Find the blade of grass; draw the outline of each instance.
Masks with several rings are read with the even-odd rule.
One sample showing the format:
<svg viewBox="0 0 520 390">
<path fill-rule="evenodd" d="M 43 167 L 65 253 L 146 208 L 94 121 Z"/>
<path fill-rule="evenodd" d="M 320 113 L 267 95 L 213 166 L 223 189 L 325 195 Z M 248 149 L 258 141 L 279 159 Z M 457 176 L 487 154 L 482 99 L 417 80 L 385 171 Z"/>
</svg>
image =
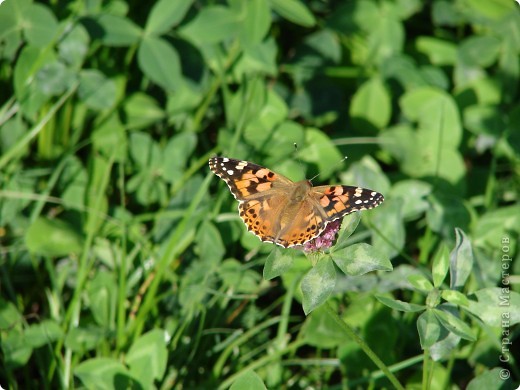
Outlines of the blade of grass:
<svg viewBox="0 0 520 390">
<path fill-rule="evenodd" d="M 228 378 L 219 385 L 218 389 L 228 389 L 235 380 L 246 371 L 253 371 L 272 362 L 277 361 L 280 357 L 297 349 L 305 344 L 304 340 L 299 340 L 289 344 L 284 350 L 275 351 L 275 352 L 257 360 L 235 373 Z"/>
<path fill-rule="evenodd" d="M 342 320 L 332 307 L 329 302 L 326 301 L 325 308 L 329 314 L 340 327 L 347 336 L 356 342 L 359 346 L 372 361 L 384 374 L 389 381 L 393 384 L 395 388 L 400 390 L 404 390 L 404 388 L 393 374 L 389 369 L 383 362 L 373 351 L 368 345 L 346 322 Z"/>
<path fill-rule="evenodd" d="M 11 160 L 15 159 L 20 152 L 40 133 L 45 126 L 56 114 L 56 113 L 77 89 L 79 83 L 76 83 L 66 92 L 60 98 L 49 110 L 41 120 L 11 148 L 4 153 L 0 158 L 0 170 L 6 166 Z"/>
<path fill-rule="evenodd" d="M 194 197 L 184 216 L 170 237 L 169 241 L 164 252 L 155 267 L 156 275 L 147 292 L 135 320 L 130 327 L 128 334 L 129 338 L 136 339 L 141 333 L 144 327 L 147 315 L 155 306 L 155 302 L 159 286 L 164 276 L 166 270 L 171 260 L 177 258 L 180 254 L 183 247 L 178 244 L 183 241 L 182 236 L 186 231 L 188 226 L 188 222 L 192 219 L 197 207 L 207 194 L 208 187 L 213 175 L 209 172 L 203 183 Z"/>
<path fill-rule="evenodd" d="M 84 286 L 93 263 L 91 256 L 91 248 L 96 232 L 94 229 L 89 229 L 84 244 L 79 261 L 77 280 L 72 298 L 66 311 L 62 327 L 65 335 L 70 328 L 78 324 L 79 320 L 80 306 L 80 297 L 83 291 Z M 114 161 L 112 156 L 107 162 L 107 168 L 96 189 L 96 195 L 93 202 L 94 210 L 98 211 L 100 206 L 109 181 L 111 168 Z M 71 366 L 71 358 L 72 354 L 68 353 L 68 347 L 64 354 L 70 358 L 64 361 L 64 368 L 63 381 L 62 385 L 66 388 L 70 384 Z M 51 382 L 56 368 L 56 364 L 54 360 L 50 365 L 47 379 Z M 55 351 L 55 355 L 59 356 L 65 340 L 61 337 L 56 344 Z M 93 213 L 99 218 L 102 213 Z"/>
</svg>

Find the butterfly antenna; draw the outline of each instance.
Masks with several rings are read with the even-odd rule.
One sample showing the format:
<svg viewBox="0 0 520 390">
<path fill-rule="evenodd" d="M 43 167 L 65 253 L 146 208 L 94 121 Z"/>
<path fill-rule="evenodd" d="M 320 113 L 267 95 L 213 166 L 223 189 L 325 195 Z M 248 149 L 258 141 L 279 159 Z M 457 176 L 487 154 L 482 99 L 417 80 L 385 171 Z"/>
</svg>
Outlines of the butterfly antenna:
<svg viewBox="0 0 520 390">
<path fill-rule="evenodd" d="M 341 164 L 343 164 L 343 163 L 348 157 L 349 156 L 345 156 L 336 164 L 335 164 L 334 168 Z M 314 177 L 308 180 L 312 182 L 314 179 L 318 177 L 321 173 L 316 174 Z"/>
</svg>

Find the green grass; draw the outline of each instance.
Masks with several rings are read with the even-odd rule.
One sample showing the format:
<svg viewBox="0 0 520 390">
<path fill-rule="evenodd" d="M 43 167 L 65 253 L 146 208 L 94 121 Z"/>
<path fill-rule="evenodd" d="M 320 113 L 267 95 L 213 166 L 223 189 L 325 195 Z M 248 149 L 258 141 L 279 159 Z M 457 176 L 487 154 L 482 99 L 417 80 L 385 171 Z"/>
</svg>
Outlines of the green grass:
<svg viewBox="0 0 520 390">
<path fill-rule="evenodd" d="M 520 233 L 520 110 L 519 99 L 520 9 L 514 1 L 339 1 L 289 0 L 108 2 L 6 0 L 0 7 L 0 279 L 0 386 L 11 389 L 46 388 L 219 388 L 226 389 L 299 388 L 514 389 L 520 380 L 517 349 L 520 315 L 518 244 Z M 208 170 L 208 159 L 216 154 L 264 165 L 294 180 L 316 177 L 313 184 L 339 183 L 374 189 L 386 197 L 381 207 L 347 216 L 334 247 L 314 255 L 261 242 L 246 230 L 228 187 Z"/>
</svg>

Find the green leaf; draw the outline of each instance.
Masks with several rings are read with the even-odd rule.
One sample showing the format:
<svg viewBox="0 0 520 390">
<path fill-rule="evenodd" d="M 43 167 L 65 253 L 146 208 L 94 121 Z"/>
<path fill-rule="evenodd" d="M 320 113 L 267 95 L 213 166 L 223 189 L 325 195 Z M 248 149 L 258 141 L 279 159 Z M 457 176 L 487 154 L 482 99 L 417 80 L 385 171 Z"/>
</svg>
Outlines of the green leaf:
<svg viewBox="0 0 520 390">
<path fill-rule="evenodd" d="M 388 125 L 391 115 L 391 105 L 390 96 L 382 80 L 378 77 L 374 77 L 366 82 L 357 90 L 352 99 L 349 113 L 352 118 L 353 127 L 361 131 L 380 130 Z"/>
<path fill-rule="evenodd" d="M 410 275 L 407 279 L 411 284 L 412 286 L 421 291 L 427 292 L 433 290 L 434 287 L 428 279 L 421 275 Z"/>
<path fill-rule="evenodd" d="M 217 264 L 223 259 L 225 252 L 225 248 L 218 230 L 210 221 L 204 221 L 200 226 L 197 232 L 196 240 L 198 253 L 201 259 L 202 259 L 209 265 Z"/>
<path fill-rule="evenodd" d="M 422 10 L 423 6 L 423 2 L 419 0 L 398 0 L 395 4 L 395 11 L 400 18 L 400 19 L 404 20 L 408 19 L 414 15 Z"/>
<path fill-rule="evenodd" d="M 343 218 L 342 226 L 341 226 L 336 243 L 332 249 L 333 252 L 335 252 L 346 247 L 348 239 L 356 229 L 361 219 L 361 212 L 355 212 L 348 215 Z"/>
<path fill-rule="evenodd" d="M 388 258 L 382 253 L 378 251 L 371 245 L 364 243 L 360 243 L 335 251 L 331 252 L 331 256 L 336 265 L 347 275 L 362 275 L 371 271 L 380 270 L 391 271 L 393 268 Z"/>
<path fill-rule="evenodd" d="M 14 68 L 14 80 L 13 84 L 16 98 L 20 103 L 22 111 L 26 116 L 36 118 L 37 113 L 45 102 L 49 99 L 39 88 L 34 88 L 32 82 L 37 71 L 44 65 L 55 61 L 55 55 L 53 51 L 44 51 L 34 46 L 26 45 L 20 52 Z"/>
<path fill-rule="evenodd" d="M 3 58 L 14 58 L 16 52 L 22 44 L 22 34 L 19 26 L 23 23 L 22 16 L 25 10 L 20 12 L 17 9 L 18 7 L 26 9 L 31 3 L 27 1 L 21 1 L 4 3 L 0 12 L 0 40 L 3 45 Z"/>
<path fill-rule="evenodd" d="M 359 30 L 363 30 L 368 33 L 378 21 L 380 17 L 380 11 L 377 4 L 373 1 L 361 1 L 363 2 L 351 3 L 342 3 L 329 17 L 327 23 L 328 26 L 344 34 L 359 32 Z"/>
<path fill-rule="evenodd" d="M 148 168 L 146 167 L 157 169 L 162 165 L 163 158 L 161 149 L 148 133 L 140 132 L 131 132 L 130 137 L 129 148 L 130 154 L 133 160 L 140 169 Z"/>
<path fill-rule="evenodd" d="M 106 329 L 109 329 L 115 318 L 115 312 L 117 292 L 116 288 L 117 284 L 113 273 L 101 270 L 96 273 L 88 287 L 87 292 L 90 305 L 90 310 L 95 321 L 100 325 Z"/>
<path fill-rule="evenodd" d="M 520 232 L 520 205 L 512 205 L 493 210 L 487 212 L 478 218 L 472 230 L 472 238 L 475 246 L 487 246 L 492 248 L 496 247 L 497 243 L 503 243 L 502 239 L 509 237 L 509 232 L 512 231 Z"/>
<path fill-rule="evenodd" d="M 453 82 L 457 90 L 461 90 L 465 87 L 470 87 L 474 83 L 481 79 L 485 78 L 486 74 L 485 70 L 473 64 L 470 64 L 460 61 L 456 64 L 453 76 L 454 81 Z"/>
<path fill-rule="evenodd" d="M 222 283 L 228 292 L 246 294 L 255 294 L 258 292 L 260 281 L 261 283 L 260 277 L 256 271 L 247 268 L 248 266 L 234 259 L 227 259 L 218 265 L 218 274 L 222 280 Z"/>
<path fill-rule="evenodd" d="M 123 364 L 116 359 L 108 358 L 94 358 L 85 360 L 77 365 L 74 370 L 74 374 L 86 388 L 94 388 L 102 390 L 110 390 L 116 388 L 128 388 L 133 380 L 129 372 Z"/>
<path fill-rule="evenodd" d="M 513 389 L 514 385 L 509 377 L 505 378 L 503 376 L 506 371 L 509 372 L 508 370 L 500 367 L 496 367 L 489 370 L 483 371 L 475 376 L 467 385 L 466 390 L 496 389 Z"/>
<path fill-rule="evenodd" d="M 157 35 L 166 34 L 170 29 L 178 24 L 182 21 L 194 0 L 177 0 L 173 1 L 169 0 L 158 0 L 153 6 L 146 23 L 145 32 Z"/>
<path fill-rule="evenodd" d="M 463 294 L 455 290 L 443 290 L 441 293 L 441 297 L 447 301 L 453 304 L 466 307 L 469 306 L 469 301 L 467 297 Z"/>
<path fill-rule="evenodd" d="M 170 92 L 173 92 L 181 87 L 182 79 L 179 56 L 175 48 L 166 41 L 162 39 L 148 36 L 142 40 L 138 50 L 138 60 L 139 66 L 145 75 L 160 86 Z"/>
<path fill-rule="evenodd" d="M 382 206 L 379 206 L 371 215 L 371 224 L 377 227 L 378 233 L 373 235 L 372 240 L 373 246 L 390 258 L 397 256 L 404 246 L 405 240 L 405 229 L 403 219 L 401 214 L 402 202 L 399 200 L 387 199 Z"/>
<path fill-rule="evenodd" d="M 427 306 L 416 304 L 410 303 L 399 300 L 392 299 L 385 296 L 380 295 L 376 294 L 375 296 L 380 302 L 389 307 L 396 310 L 406 312 L 417 312 L 425 310 Z"/>
<path fill-rule="evenodd" d="M 431 310 L 427 310 L 418 317 L 417 322 L 417 327 L 420 339 L 421 347 L 423 350 L 431 347 L 440 339 L 442 327 L 434 314 Z"/>
<path fill-rule="evenodd" d="M 297 152 L 298 157 L 307 162 L 316 164 L 322 179 L 328 178 L 332 174 L 335 165 L 340 161 L 342 157 L 337 148 L 332 142 L 330 138 L 324 133 L 321 130 L 313 128 L 308 128 L 306 131 L 306 147 L 301 149 Z"/>
<path fill-rule="evenodd" d="M 442 193 L 438 193 L 429 197 L 431 205 L 426 214 L 428 224 L 432 230 L 452 239 L 454 235 L 454 229 L 458 227 L 468 228 L 469 226 L 471 216 L 466 204 L 462 201 L 460 197 Z"/>
<path fill-rule="evenodd" d="M 180 32 L 187 40 L 191 40 L 198 44 L 212 44 L 237 37 L 240 29 L 240 20 L 238 16 L 234 11 L 227 7 L 218 5 L 214 6 L 207 6 L 203 8 L 197 13 L 196 17 L 185 26 L 181 28 Z"/>
<path fill-rule="evenodd" d="M 498 106 L 486 105 L 476 105 L 465 108 L 464 113 L 464 126 L 475 134 L 491 136 L 498 139 L 502 134 L 503 130 L 506 125 L 505 121 L 501 114 L 501 112 L 498 108 Z"/>
<path fill-rule="evenodd" d="M 124 105 L 124 109 L 127 127 L 130 129 L 140 129 L 151 125 L 165 118 L 165 113 L 156 100 L 151 96 L 141 92 L 136 92 L 129 96 Z"/>
<path fill-rule="evenodd" d="M 433 145 L 424 144 L 425 147 L 430 146 L 430 148 L 436 149 L 441 145 L 445 147 L 455 148 L 459 146 L 462 136 L 462 128 L 458 108 L 453 98 L 444 91 L 431 87 L 423 87 L 405 93 L 400 100 L 400 105 L 405 115 L 410 119 L 418 122 L 418 126 L 422 131 L 435 134 L 427 142 L 433 142 Z M 440 137 L 443 133 L 445 137 Z"/>
<path fill-rule="evenodd" d="M 418 37 L 415 42 L 417 50 L 428 56 L 429 60 L 432 64 L 440 66 L 453 65 L 455 64 L 457 57 L 457 46 L 452 42 L 433 37 L 425 36 L 423 37 Z"/>
<path fill-rule="evenodd" d="M 53 320 L 43 320 L 41 323 L 37 324 L 30 325 L 25 331 L 24 335 L 25 343 L 33 348 L 38 348 L 46 345 L 49 346 L 56 341 L 63 337 L 63 332 L 59 324 Z"/>
<path fill-rule="evenodd" d="M 22 141 L 27 132 L 27 126 L 25 122 L 21 120 L 17 117 L 13 117 L 5 122 L 3 124 L 0 128 L 0 155 L 2 155 L 18 144 L 20 142 L 24 142 Z M 20 151 L 20 155 L 24 155 L 27 151 L 27 146 Z M 2 218 L 5 218 L 5 214 L 2 213 Z M 6 222 L 4 219 L 4 223 Z"/>
<path fill-rule="evenodd" d="M 304 4 L 297 0 L 268 0 L 273 10 L 279 14 L 284 18 L 290 21 L 300 25 L 304 27 L 313 27 L 316 23 L 314 16 Z"/>
<path fill-rule="evenodd" d="M 80 82 L 78 90 L 78 95 L 83 102 L 90 108 L 97 110 L 101 110 L 108 109 L 115 105 L 116 101 L 116 86 L 113 80 L 107 79 L 105 75 L 97 70 L 92 70 L 88 69 L 86 70 L 82 70 L 80 74 Z"/>
<path fill-rule="evenodd" d="M 271 252 L 268 256 L 265 263 L 263 271 L 263 276 L 265 280 L 270 280 L 281 275 L 291 268 L 293 261 L 293 255 L 286 250 L 282 250 L 276 246 Z"/>
<path fill-rule="evenodd" d="M 398 54 L 385 61 L 385 65 L 381 70 L 381 77 L 387 80 L 390 79 L 394 79 L 400 83 L 405 90 L 410 90 L 430 84 L 421 73 L 421 69 L 418 68 L 416 63 L 409 57 L 402 54 Z"/>
<path fill-rule="evenodd" d="M 442 68 L 431 65 L 424 65 L 419 68 L 419 74 L 424 83 L 443 90 L 449 90 L 451 82 L 446 74 Z"/>
<path fill-rule="evenodd" d="M 171 116 L 172 120 L 177 120 L 177 118 L 184 118 L 186 112 L 197 107 L 200 103 L 203 97 L 191 84 L 182 83 L 177 90 L 169 94 L 167 103 L 166 108 L 167 113 Z M 185 130 L 192 130 L 189 127 Z"/>
<path fill-rule="evenodd" d="M 275 130 L 276 138 L 279 145 L 277 148 L 266 148 L 265 153 L 278 159 L 286 156 L 294 151 L 294 142 L 298 145 L 304 145 L 305 133 L 303 126 L 296 122 L 286 120 L 278 125 Z M 287 110 L 286 105 L 285 108 Z"/>
<path fill-rule="evenodd" d="M 441 243 L 436 252 L 433 259 L 432 264 L 432 274 L 433 282 L 435 287 L 440 287 L 444 280 L 449 269 L 450 260 L 449 253 L 447 246 L 443 243 Z"/>
<path fill-rule="evenodd" d="M 197 136 L 193 133 L 185 132 L 176 135 L 170 139 L 164 150 L 164 158 L 162 166 L 163 176 L 167 182 L 174 183 L 182 179 L 190 158 L 191 158 L 195 150 L 197 143 Z"/>
<path fill-rule="evenodd" d="M 78 253 L 82 250 L 83 241 L 81 236 L 72 226 L 65 222 L 57 219 L 49 219 L 42 217 L 38 217 L 29 227 L 25 236 L 25 242 L 30 252 L 46 256 L 65 256 L 74 253 Z"/>
<path fill-rule="evenodd" d="M 302 329 L 302 336 L 306 344 L 319 348 L 327 349 L 334 348 L 344 343 L 344 339 L 345 335 L 344 331 L 324 307 L 319 307 L 310 314 Z"/>
<path fill-rule="evenodd" d="M 329 256 L 324 256 L 319 259 L 317 263 L 304 277 L 301 283 L 301 288 L 303 295 L 302 303 L 304 312 L 307 315 L 315 309 L 323 304 L 333 292 L 336 282 L 336 272 L 332 261 Z"/>
<path fill-rule="evenodd" d="M 15 23 L 20 24 L 24 21 L 24 15 L 27 11 L 34 3 L 30 0 L 20 0 L 15 2 L 3 2 L 0 14 L 2 16 L 9 16 L 9 19 L 15 20 Z"/>
<path fill-rule="evenodd" d="M 402 199 L 402 218 L 414 220 L 418 218 L 430 207 L 426 197 L 432 192 L 432 185 L 423 181 L 410 179 L 412 180 L 402 180 L 396 183 L 392 187 L 388 198 L 398 198 Z"/>
<path fill-rule="evenodd" d="M 473 268 L 473 254 L 470 242 L 463 230 L 455 227 L 456 243 L 454 250 L 450 254 L 450 289 L 462 289 Z"/>
<path fill-rule="evenodd" d="M 119 118 L 121 116 L 116 112 L 104 119 L 102 123 L 93 131 L 91 137 L 95 151 L 100 153 L 105 157 L 114 159 L 114 161 L 121 162 L 126 161 L 128 152 L 128 139 L 125 127 L 124 127 Z"/>
<path fill-rule="evenodd" d="M 244 137 L 247 142 L 252 145 L 264 145 L 271 140 L 278 124 L 282 123 L 287 114 L 287 106 L 281 97 L 273 91 L 265 91 L 265 95 L 262 93 L 263 85 L 255 94 L 266 97 L 258 102 L 258 110 L 253 118 L 249 122 L 244 130 Z M 236 119 L 240 121 L 243 116 L 243 103 L 241 99 L 234 99 L 234 110 L 237 117 Z M 255 112 L 254 106 L 251 102 L 250 110 Z"/>
<path fill-rule="evenodd" d="M 500 88 L 503 102 L 509 104 L 513 103 L 517 93 L 518 89 L 517 83 L 511 83 L 510 79 L 518 80 L 520 76 L 520 65 L 517 60 L 515 45 L 511 40 L 507 40 L 502 43 L 502 49 L 499 54 L 499 69 L 497 73 L 501 83 L 501 88 Z M 514 22 L 515 28 L 518 28 Z M 511 111 L 510 113 L 510 119 L 511 117 Z"/>
<path fill-rule="evenodd" d="M 167 344 L 168 336 L 165 330 L 159 329 L 154 329 L 138 338 L 131 346 L 126 356 L 126 362 L 129 366 L 132 377 L 138 379 L 140 384 L 147 388 L 153 387 L 154 380 L 161 380 L 165 374 L 168 355 Z"/>
<path fill-rule="evenodd" d="M 429 289 L 426 299 L 426 305 L 430 308 L 438 307 L 441 302 L 441 291 L 435 288 L 430 290 Z"/>
<path fill-rule="evenodd" d="M 75 80 L 75 74 L 70 70 L 61 62 L 56 61 L 44 65 L 37 73 L 35 79 L 35 87 L 39 89 L 45 96 L 55 96 L 63 93 L 72 86 Z"/>
<path fill-rule="evenodd" d="M 503 102 L 502 87 L 496 78 L 483 76 L 472 80 L 468 83 L 467 88 L 475 95 L 477 99 L 476 103 L 483 105 L 499 105 Z M 468 93 L 467 91 L 461 90 L 461 93 Z M 466 105 L 468 103 L 464 102 L 462 103 Z"/>
<path fill-rule="evenodd" d="M 72 28 L 63 38 L 58 44 L 59 56 L 63 61 L 75 69 L 79 69 L 82 65 L 84 61 L 89 48 L 90 38 L 88 33 L 84 26 L 80 24 L 75 24 Z"/>
<path fill-rule="evenodd" d="M 74 352 L 83 353 L 94 349 L 98 345 L 105 340 L 105 330 L 100 327 L 95 327 L 91 325 L 87 328 L 81 328 L 75 327 L 70 329 L 66 337 L 65 342 L 65 346 L 70 349 Z"/>
<path fill-rule="evenodd" d="M 239 58 L 234 69 L 237 78 L 243 75 L 250 75 L 259 73 L 275 77 L 278 73 L 277 57 L 278 53 L 275 41 L 271 38 L 268 38 L 263 41 L 254 45 L 245 46 L 243 56 Z"/>
<path fill-rule="evenodd" d="M 0 298 L 0 330 L 5 331 L 11 329 L 15 329 L 22 324 L 23 320 L 23 316 L 12 302 Z"/>
<path fill-rule="evenodd" d="M 55 16 L 47 6 L 40 4 L 32 4 L 24 10 L 24 23 L 23 21 L 24 28 L 24 32 L 28 42 L 36 47 L 43 48 L 49 44 L 55 39 L 57 38 L 58 28 L 58 23 Z"/>
<path fill-rule="evenodd" d="M 512 290 L 508 284 L 501 288 L 497 287 L 492 287 L 479 290 L 469 297 L 469 306 L 464 308 L 478 317 L 486 324 L 493 327 L 500 327 L 505 325 L 512 326 L 520 323 L 520 294 Z"/>
<path fill-rule="evenodd" d="M 467 0 L 468 12 L 477 14 L 474 17 L 482 17 L 486 19 L 490 19 L 496 21 L 498 21 L 504 17 L 508 13 L 515 9 L 517 5 L 512 2 L 502 1 L 487 1 L 483 2 L 479 0 Z"/>
<path fill-rule="evenodd" d="M 464 40 L 459 44 L 458 51 L 458 59 L 466 64 L 476 65 L 482 67 L 488 67 L 496 62 L 501 48 L 501 40 L 492 36 L 471 36 Z"/>
<path fill-rule="evenodd" d="M 456 316 L 450 312 L 438 309 L 432 309 L 432 310 L 436 317 L 444 327 L 445 327 L 451 332 L 464 339 L 471 341 L 475 341 L 476 339 L 470 327 Z"/>
<path fill-rule="evenodd" d="M 371 27 L 367 41 L 367 50 L 370 56 L 367 60 L 373 63 L 384 65 L 384 61 L 403 51 L 405 39 L 405 32 L 402 23 L 392 14 L 380 15 L 376 23 Z"/>
<path fill-rule="evenodd" d="M 233 383 L 230 388 L 230 390 L 263 390 L 267 389 L 261 378 L 255 372 L 251 370 L 247 370 L 238 376 L 238 377 Z"/>
<path fill-rule="evenodd" d="M 441 336 L 441 340 L 435 343 L 430 349 L 430 355 L 434 361 L 440 361 L 444 359 L 448 359 L 454 352 L 461 339 L 459 336 L 451 332 L 447 332 L 444 327 L 444 333 L 448 333 L 446 337 Z"/>
<path fill-rule="evenodd" d="M 455 27 L 460 25 L 466 22 L 466 19 L 462 9 L 455 3 L 448 1 L 437 1 L 432 4 L 432 10 L 433 24 L 439 27 L 442 26 L 446 26 Z"/>
<path fill-rule="evenodd" d="M 271 25 L 271 18 L 269 5 L 266 0 L 251 0 L 247 1 L 235 0 L 229 2 L 232 7 L 236 9 L 236 13 L 239 15 L 241 20 L 239 37 L 242 43 L 245 48 L 251 48 L 262 42 L 266 36 Z"/>
<path fill-rule="evenodd" d="M 130 46 L 137 43 L 141 36 L 142 32 L 141 28 L 130 20 L 122 16 L 106 13 L 102 13 L 96 21 L 101 25 L 102 31 L 101 40 L 105 45 L 117 47 L 123 47 Z"/>
<path fill-rule="evenodd" d="M 25 366 L 29 360 L 33 352 L 33 348 L 29 346 L 25 339 L 25 336 L 22 332 L 10 330 L 2 339 L 1 347 L 4 355 L 3 363 L 6 368 L 12 369 Z"/>
</svg>

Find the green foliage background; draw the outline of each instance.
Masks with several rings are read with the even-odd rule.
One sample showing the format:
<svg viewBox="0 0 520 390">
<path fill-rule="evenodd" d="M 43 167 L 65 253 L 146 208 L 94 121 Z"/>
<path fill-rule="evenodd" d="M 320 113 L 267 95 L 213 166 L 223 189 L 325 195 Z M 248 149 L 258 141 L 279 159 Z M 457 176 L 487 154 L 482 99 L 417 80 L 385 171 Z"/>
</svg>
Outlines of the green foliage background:
<svg viewBox="0 0 520 390">
<path fill-rule="evenodd" d="M 520 108 L 519 99 L 520 7 L 512 0 L 378 0 L 264 0 L 56 1 L 6 0 L 0 7 L 0 288 L 1 386 L 11 388 L 261 388 L 333 388 L 399 386 L 367 357 L 345 326 L 357 332 L 405 388 L 512 388 L 520 379 L 516 356 L 505 350 L 517 342 L 520 311 L 518 245 L 520 230 Z M 315 181 L 365 186 L 385 194 L 385 204 L 363 214 L 361 225 L 343 245 L 370 242 L 377 256 L 346 249 L 334 262 L 318 262 L 315 268 L 299 251 L 276 252 L 247 232 L 237 216 L 235 200 L 207 167 L 208 158 L 216 154 L 254 161 L 296 180 L 320 175 Z M 310 311 L 299 284 L 308 275 L 333 275 L 322 285 L 303 284 L 305 293 L 321 297 Z M 374 271 L 364 260 L 390 258 L 394 271 Z"/>
</svg>

